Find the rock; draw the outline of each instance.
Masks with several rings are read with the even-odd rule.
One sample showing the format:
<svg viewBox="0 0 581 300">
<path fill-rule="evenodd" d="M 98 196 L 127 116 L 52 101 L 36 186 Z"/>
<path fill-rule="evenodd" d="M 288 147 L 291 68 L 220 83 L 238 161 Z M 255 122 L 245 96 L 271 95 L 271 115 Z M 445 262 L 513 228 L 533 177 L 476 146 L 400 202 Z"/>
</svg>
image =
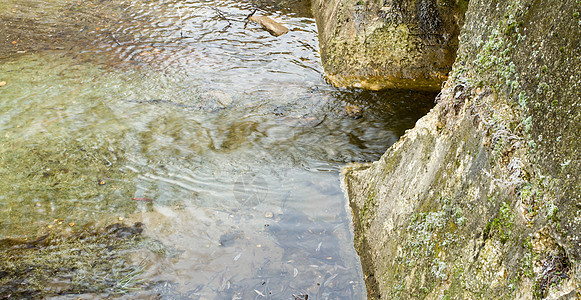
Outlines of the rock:
<svg viewBox="0 0 581 300">
<path fill-rule="evenodd" d="M 312 0 L 314 14 L 317 21 L 322 60 L 327 77 L 335 86 L 364 88 L 375 90 L 387 88 L 400 88 L 435 91 L 441 89 L 441 83 L 445 81 L 454 61 L 458 43 L 458 36 L 468 1 L 462 0 L 453 1 L 443 0 L 386 0 L 382 1 L 364 0 Z"/>
<path fill-rule="evenodd" d="M 233 105 L 233 101 L 230 95 L 222 91 L 218 90 L 209 90 L 203 94 L 202 106 L 209 110 L 213 110 L 224 109 Z"/>
<path fill-rule="evenodd" d="M 325 119 L 314 118 L 316 117 L 300 116 L 285 116 L 283 117 L 276 120 L 278 120 L 283 124 L 290 127 L 316 127 L 323 123 Z"/>
<path fill-rule="evenodd" d="M 289 29 L 277 22 L 270 18 L 266 16 L 255 16 L 253 15 L 248 18 L 248 20 L 260 24 L 263 29 L 264 29 L 274 36 L 278 37 L 279 36 L 285 34 L 289 31 Z"/>
<path fill-rule="evenodd" d="M 345 105 L 345 113 L 348 117 L 352 118 L 357 119 L 362 117 L 362 112 L 359 106 L 355 105 Z"/>
<path fill-rule="evenodd" d="M 235 231 L 229 232 L 222 234 L 219 238 L 219 246 L 224 247 L 229 247 L 233 245 L 234 245 L 235 241 L 244 237 L 244 233 L 241 231 L 237 230 Z"/>
<path fill-rule="evenodd" d="M 6 85 L 8 83 L 5 81 L 0 81 L 0 87 L 2 87 Z"/>
<path fill-rule="evenodd" d="M 471 0 L 462 34 L 456 65 L 438 97 L 437 105 L 375 163 L 343 169 L 344 181 L 353 215 L 355 246 L 361 258 L 370 299 L 387 299 L 400 295 L 415 295 L 427 299 L 439 299 L 444 295 L 452 299 L 521 298 L 570 299 L 581 292 L 581 196 L 581 111 L 579 87 L 581 80 L 581 26 L 578 12 L 581 7 L 576 1 L 526 0 Z"/>
</svg>

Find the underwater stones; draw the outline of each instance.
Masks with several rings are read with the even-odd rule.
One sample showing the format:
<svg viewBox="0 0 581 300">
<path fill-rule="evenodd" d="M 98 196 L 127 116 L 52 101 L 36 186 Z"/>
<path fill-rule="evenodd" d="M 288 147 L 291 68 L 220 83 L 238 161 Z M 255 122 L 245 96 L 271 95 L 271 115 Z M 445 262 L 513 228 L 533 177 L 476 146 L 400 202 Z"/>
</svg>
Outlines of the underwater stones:
<svg viewBox="0 0 581 300">
<path fill-rule="evenodd" d="M 356 105 L 347 105 L 343 108 L 345 108 L 345 114 L 349 117 L 354 119 L 358 119 L 362 117 L 362 111 L 360 107 Z"/>
</svg>

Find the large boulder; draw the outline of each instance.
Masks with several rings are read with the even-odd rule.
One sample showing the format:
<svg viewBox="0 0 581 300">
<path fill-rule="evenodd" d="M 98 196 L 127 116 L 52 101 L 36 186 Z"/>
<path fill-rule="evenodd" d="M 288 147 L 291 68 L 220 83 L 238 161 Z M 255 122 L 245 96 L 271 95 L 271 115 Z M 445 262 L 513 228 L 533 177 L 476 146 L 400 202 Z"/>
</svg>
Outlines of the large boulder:
<svg viewBox="0 0 581 300">
<path fill-rule="evenodd" d="M 358 87 L 370 89 L 399 88 L 426 90 L 439 90 L 446 79 L 456 56 L 459 30 L 463 21 L 468 0 L 312 0 L 312 7 L 318 27 L 322 62 L 328 79 L 335 85 L 345 87 Z"/>
<path fill-rule="evenodd" d="M 461 34 L 457 62 L 438 99 L 438 104 L 375 163 L 346 169 L 344 179 L 354 217 L 356 248 L 361 255 L 370 297 L 385 299 L 413 297 L 435 299 L 530 298 L 579 299 L 581 286 L 581 75 L 581 3 L 576 1 L 528 0 L 471 0 Z"/>
</svg>

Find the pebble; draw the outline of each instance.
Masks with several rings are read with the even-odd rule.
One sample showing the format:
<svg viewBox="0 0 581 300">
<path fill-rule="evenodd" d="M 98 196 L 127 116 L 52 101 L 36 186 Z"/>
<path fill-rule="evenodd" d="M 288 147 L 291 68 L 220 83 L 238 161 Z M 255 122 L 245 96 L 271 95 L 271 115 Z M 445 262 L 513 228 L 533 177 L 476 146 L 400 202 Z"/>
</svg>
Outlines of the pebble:
<svg viewBox="0 0 581 300">
<path fill-rule="evenodd" d="M 355 105 L 345 105 L 345 112 L 347 115 L 348 116 L 352 118 L 357 119 L 362 117 L 362 111 L 359 106 Z"/>
<path fill-rule="evenodd" d="M 6 85 L 8 83 L 5 81 L 0 81 L 0 87 L 2 87 Z"/>
<path fill-rule="evenodd" d="M 269 218 L 273 218 L 274 215 L 273 212 L 267 211 L 266 213 L 265 211 L 264 217 Z"/>
</svg>

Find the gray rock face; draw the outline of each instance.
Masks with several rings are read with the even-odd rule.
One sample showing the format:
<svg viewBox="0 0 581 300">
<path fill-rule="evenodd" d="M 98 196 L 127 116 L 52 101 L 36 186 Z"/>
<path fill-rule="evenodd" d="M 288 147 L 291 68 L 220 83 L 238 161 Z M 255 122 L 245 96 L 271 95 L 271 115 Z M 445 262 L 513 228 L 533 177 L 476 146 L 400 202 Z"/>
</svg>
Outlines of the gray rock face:
<svg viewBox="0 0 581 300">
<path fill-rule="evenodd" d="M 581 291 L 581 61 L 581 2 L 574 1 L 527 0 L 471 0 L 461 36 L 457 60 L 434 109 L 387 151 L 378 162 L 364 166 L 354 165 L 344 170 L 344 180 L 354 217 L 356 247 L 362 258 L 370 299 L 389 299 L 400 297 L 467 299 L 497 298 L 549 298 L 576 299 Z"/>
<path fill-rule="evenodd" d="M 457 49 L 459 29 L 464 20 L 464 14 L 468 1 L 463 0 L 311 0 L 318 27 L 322 60 L 328 79 L 337 86 L 359 87 L 371 89 L 396 88 L 405 88 L 425 90 L 439 90 L 453 64 Z"/>
</svg>

